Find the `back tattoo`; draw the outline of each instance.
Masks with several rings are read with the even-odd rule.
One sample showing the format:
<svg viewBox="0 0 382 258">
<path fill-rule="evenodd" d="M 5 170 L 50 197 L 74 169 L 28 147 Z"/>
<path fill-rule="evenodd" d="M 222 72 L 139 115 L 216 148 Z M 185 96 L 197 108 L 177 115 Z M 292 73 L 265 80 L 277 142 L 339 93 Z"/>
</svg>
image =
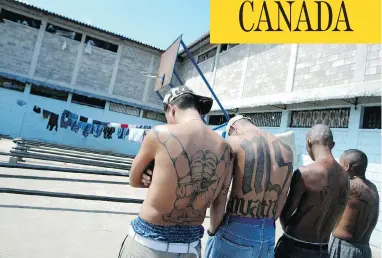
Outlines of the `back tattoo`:
<svg viewBox="0 0 382 258">
<path fill-rule="evenodd" d="M 267 139 L 263 136 L 255 136 L 250 140 L 244 139 L 240 145 L 245 154 L 244 163 L 244 170 L 242 182 L 242 191 L 243 195 L 249 194 L 254 190 L 256 194 L 263 192 L 274 192 L 277 198 L 271 201 L 270 199 L 268 204 L 265 200 L 258 200 L 239 198 L 235 198 L 231 199 L 227 207 L 228 211 L 235 214 L 239 214 L 243 216 L 260 217 L 268 217 L 276 215 L 277 207 L 277 201 L 285 187 L 288 180 L 292 174 L 293 166 L 293 154 L 291 148 L 286 144 L 277 138 L 272 142 L 272 146 L 275 160 L 279 168 L 288 167 L 282 184 L 274 184 L 271 181 L 272 168 L 270 147 Z M 285 161 L 282 154 L 282 149 L 283 149 L 286 157 L 288 157 L 289 161 Z M 262 182 L 264 175 L 265 177 L 265 184 L 263 189 Z"/>
<path fill-rule="evenodd" d="M 177 175 L 176 199 L 173 208 L 171 212 L 162 216 L 164 221 L 174 223 L 178 225 L 198 221 L 204 217 L 205 211 L 210 205 L 220 186 L 224 194 L 227 195 L 229 187 L 225 185 L 221 186 L 223 180 L 224 184 L 224 176 L 229 166 L 230 162 L 233 162 L 233 153 L 228 143 L 220 157 L 210 150 L 199 150 L 191 154 L 187 152 L 175 134 L 171 133 L 164 133 L 158 132 L 154 127 L 153 131 L 161 144 L 166 150 L 171 160 Z"/>
</svg>

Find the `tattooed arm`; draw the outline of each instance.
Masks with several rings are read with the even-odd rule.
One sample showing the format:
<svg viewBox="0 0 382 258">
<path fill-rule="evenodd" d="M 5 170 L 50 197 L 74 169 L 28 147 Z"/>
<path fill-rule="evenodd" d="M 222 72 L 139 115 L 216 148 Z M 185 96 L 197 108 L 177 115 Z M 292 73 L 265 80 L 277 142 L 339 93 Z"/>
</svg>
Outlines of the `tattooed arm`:
<svg viewBox="0 0 382 258">
<path fill-rule="evenodd" d="M 142 183 L 142 176 L 145 171 L 155 158 L 156 150 L 156 137 L 151 130 L 146 136 L 137 155 L 134 159 L 129 175 L 130 182 L 130 186 L 135 187 L 142 188 L 146 188 L 149 186 Z"/>
<path fill-rule="evenodd" d="M 222 188 L 221 189 L 218 195 L 213 202 L 210 209 L 210 225 L 209 232 L 214 233 L 216 232 L 223 219 L 226 207 L 228 193 L 229 191 L 232 179 L 234 163 L 234 159 L 232 154 L 230 154 L 230 159 L 227 167 L 225 173 L 225 177 L 222 178 L 223 182 Z"/>
<path fill-rule="evenodd" d="M 304 193 L 305 189 L 305 188 L 301 173 L 299 169 L 297 169 L 294 173 L 292 179 L 290 187 L 290 190 L 288 194 L 287 200 L 283 209 L 280 216 L 280 221 L 283 228 L 284 230 L 287 227 L 293 214 L 298 207 L 300 201 Z"/>
</svg>

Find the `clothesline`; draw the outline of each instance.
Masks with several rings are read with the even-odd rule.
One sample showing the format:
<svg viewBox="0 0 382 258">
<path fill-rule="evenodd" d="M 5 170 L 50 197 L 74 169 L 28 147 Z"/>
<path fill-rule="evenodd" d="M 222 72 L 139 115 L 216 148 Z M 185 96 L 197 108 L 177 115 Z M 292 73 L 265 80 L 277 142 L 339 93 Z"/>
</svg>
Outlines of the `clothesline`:
<svg viewBox="0 0 382 258">
<path fill-rule="evenodd" d="M 103 134 L 104 139 L 112 139 L 115 132 L 118 138 L 123 140 L 127 138 L 130 141 L 141 143 L 143 140 L 148 130 L 153 127 L 149 125 L 135 125 L 124 123 L 114 123 L 104 122 L 96 120 L 74 113 L 73 113 L 68 110 L 64 110 L 61 115 L 55 113 L 45 109 L 41 109 L 39 106 L 34 106 L 33 111 L 36 113 L 41 114 L 43 119 L 47 119 L 48 121 L 47 127 L 50 131 L 54 130 L 58 131 L 58 123 L 60 123 L 60 128 L 69 129 L 74 132 L 77 133 L 81 132 L 84 137 L 86 138 L 91 134 L 96 138 L 100 137 Z"/>
</svg>

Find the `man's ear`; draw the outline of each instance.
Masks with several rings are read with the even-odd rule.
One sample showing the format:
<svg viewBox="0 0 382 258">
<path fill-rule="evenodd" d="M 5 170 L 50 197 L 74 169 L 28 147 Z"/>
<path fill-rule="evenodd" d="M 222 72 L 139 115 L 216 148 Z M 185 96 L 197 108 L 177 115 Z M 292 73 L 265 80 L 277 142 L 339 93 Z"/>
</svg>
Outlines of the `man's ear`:
<svg viewBox="0 0 382 258">
<path fill-rule="evenodd" d="M 350 165 L 348 164 L 345 165 L 345 169 L 348 173 L 350 169 Z"/>
<path fill-rule="evenodd" d="M 174 118 L 176 111 L 176 107 L 172 105 L 170 106 L 171 108 L 171 114 Z"/>
<path fill-rule="evenodd" d="M 312 145 L 312 141 L 310 137 L 309 138 L 308 136 L 307 143 L 310 147 Z"/>
</svg>

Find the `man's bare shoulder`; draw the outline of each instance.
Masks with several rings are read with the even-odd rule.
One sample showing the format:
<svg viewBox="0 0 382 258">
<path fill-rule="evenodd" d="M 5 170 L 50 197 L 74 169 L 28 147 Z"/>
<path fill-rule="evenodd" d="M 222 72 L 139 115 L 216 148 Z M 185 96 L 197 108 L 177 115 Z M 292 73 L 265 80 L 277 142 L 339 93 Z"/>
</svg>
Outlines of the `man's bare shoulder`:
<svg viewBox="0 0 382 258">
<path fill-rule="evenodd" d="M 323 167 L 315 162 L 312 163 L 301 167 L 298 170 L 300 173 L 305 185 L 310 186 L 308 185 L 313 185 L 319 181 L 325 179 L 325 171 Z"/>
<path fill-rule="evenodd" d="M 370 198 L 379 199 L 379 196 L 377 188 L 372 182 L 366 179 L 356 178 L 350 180 L 350 195 L 349 199 L 368 199 Z"/>
</svg>

